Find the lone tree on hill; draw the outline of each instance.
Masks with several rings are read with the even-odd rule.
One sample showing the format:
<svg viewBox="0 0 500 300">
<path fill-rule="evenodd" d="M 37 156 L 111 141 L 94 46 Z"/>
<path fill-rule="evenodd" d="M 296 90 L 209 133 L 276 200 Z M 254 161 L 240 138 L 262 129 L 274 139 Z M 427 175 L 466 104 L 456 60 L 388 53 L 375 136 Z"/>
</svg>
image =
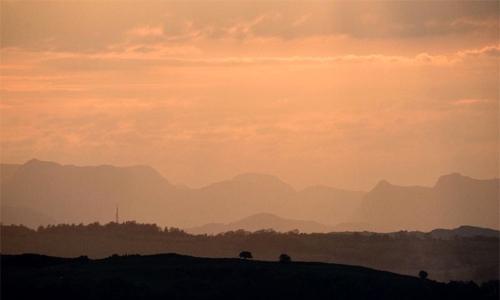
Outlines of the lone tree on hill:
<svg viewBox="0 0 500 300">
<path fill-rule="evenodd" d="M 427 279 L 428 275 L 428 273 L 426 271 L 422 270 L 419 272 L 419 277 L 423 279 Z"/>
<path fill-rule="evenodd" d="M 291 257 L 289 255 L 285 254 L 281 254 L 279 258 L 279 261 L 282 263 L 290 263 L 291 261 Z"/>
<path fill-rule="evenodd" d="M 252 259 L 253 257 L 251 253 L 252 252 L 246 251 L 242 251 L 239 255 L 240 258 L 244 258 L 245 260 L 248 259 Z"/>
</svg>

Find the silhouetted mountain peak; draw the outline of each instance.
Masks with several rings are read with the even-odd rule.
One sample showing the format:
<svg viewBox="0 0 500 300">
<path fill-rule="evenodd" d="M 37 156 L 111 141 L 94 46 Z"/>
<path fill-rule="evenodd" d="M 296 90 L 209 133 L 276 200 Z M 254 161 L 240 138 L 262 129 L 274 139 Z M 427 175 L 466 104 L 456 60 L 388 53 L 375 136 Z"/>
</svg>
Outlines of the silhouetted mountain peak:
<svg viewBox="0 0 500 300">
<path fill-rule="evenodd" d="M 453 174 L 444 175 L 440 177 L 436 183 L 436 187 L 450 186 L 451 185 L 460 184 L 461 182 L 473 180 L 469 177 L 464 176 L 459 173 L 451 173 Z"/>
<path fill-rule="evenodd" d="M 253 215 L 243 219 L 240 221 L 246 221 L 250 220 L 259 221 L 278 221 L 283 220 L 285 219 L 281 218 L 274 214 L 268 213 L 259 213 L 254 215 Z"/>
<path fill-rule="evenodd" d="M 31 172 L 36 170 L 40 171 L 51 172 L 58 168 L 60 172 L 91 172 L 95 174 L 91 176 L 106 174 L 109 175 L 114 173 L 125 172 L 136 175 L 136 177 L 145 179 L 169 182 L 159 174 L 155 169 L 150 166 L 144 165 L 140 165 L 125 167 L 118 167 L 111 165 L 86 166 L 64 165 L 55 162 L 43 161 L 36 159 L 31 159 L 21 166 L 23 172 Z"/>
<path fill-rule="evenodd" d="M 25 163 L 26 164 L 36 164 L 41 162 L 43 162 L 38 159 L 34 158 L 30 160 Z"/>
<path fill-rule="evenodd" d="M 387 181 L 380 181 L 373 190 L 365 195 L 357 213 L 356 221 L 373 224 L 382 225 L 390 230 L 410 229 L 415 230 L 429 230 L 440 226 L 449 227 L 455 227 L 465 224 L 482 227 L 498 229 L 499 185 L 499 179 L 490 179 L 486 180 L 470 178 L 457 173 L 441 176 L 434 187 L 390 185 Z"/>
<path fill-rule="evenodd" d="M 35 158 L 33 158 L 21 166 L 26 167 L 32 168 L 51 167 L 60 167 L 61 165 L 55 162 L 47 161 L 42 161 Z"/>
<path fill-rule="evenodd" d="M 389 187 L 393 187 L 392 186 L 387 180 L 382 180 L 377 183 L 377 184 L 374 188 L 374 190 L 385 189 Z"/>
<path fill-rule="evenodd" d="M 52 162 L 48 162 L 32 159 L 21 166 L 2 186 L 1 200 L 3 205 L 19 207 L 23 206 L 53 217 L 62 222 L 88 222 L 109 220 L 117 204 L 120 204 L 121 211 L 129 218 L 141 218 L 146 219 L 158 211 L 157 207 L 175 188 L 155 170 L 148 166 L 117 167 L 110 165 L 86 166 L 62 165 Z M 139 211 L 147 201 L 151 207 L 156 207 L 145 213 Z"/>
</svg>

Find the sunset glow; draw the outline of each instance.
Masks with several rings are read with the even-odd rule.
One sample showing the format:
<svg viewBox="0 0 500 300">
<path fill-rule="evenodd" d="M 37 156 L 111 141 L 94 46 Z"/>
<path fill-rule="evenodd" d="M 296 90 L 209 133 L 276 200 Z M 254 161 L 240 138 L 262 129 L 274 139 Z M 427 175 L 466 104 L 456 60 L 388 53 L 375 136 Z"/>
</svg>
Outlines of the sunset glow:
<svg viewBox="0 0 500 300">
<path fill-rule="evenodd" d="M 456 172 L 477 178 L 499 177 L 499 78 L 500 54 L 498 1 L 369 1 L 365 2 L 323 1 L 210 1 L 204 2 L 182 1 L 1 1 L 1 162 L 21 164 L 33 158 L 77 165 L 151 165 L 172 183 L 199 187 L 249 171 L 274 174 L 298 190 L 314 184 L 368 191 L 382 178 L 399 185 L 433 185 L 440 175 Z"/>
</svg>

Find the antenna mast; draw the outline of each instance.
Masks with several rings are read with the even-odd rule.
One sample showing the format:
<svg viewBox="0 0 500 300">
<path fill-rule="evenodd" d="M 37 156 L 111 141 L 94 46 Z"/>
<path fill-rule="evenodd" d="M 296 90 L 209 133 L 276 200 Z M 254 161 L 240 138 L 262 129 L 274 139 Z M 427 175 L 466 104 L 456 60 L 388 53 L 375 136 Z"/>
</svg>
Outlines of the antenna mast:
<svg viewBox="0 0 500 300">
<path fill-rule="evenodd" d="M 116 207 L 116 223 L 119 224 L 119 213 L 118 204 Z"/>
</svg>

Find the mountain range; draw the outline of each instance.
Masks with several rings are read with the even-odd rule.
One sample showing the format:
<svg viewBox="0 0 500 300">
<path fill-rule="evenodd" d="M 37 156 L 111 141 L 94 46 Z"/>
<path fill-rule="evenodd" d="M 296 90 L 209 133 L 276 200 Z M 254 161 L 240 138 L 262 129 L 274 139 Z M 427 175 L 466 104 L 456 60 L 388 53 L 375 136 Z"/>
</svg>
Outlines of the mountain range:
<svg viewBox="0 0 500 300">
<path fill-rule="evenodd" d="M 202 233 L 213 233 L 222 228 L 236 228 L 246 222 L 236 222 L 251 216 L 250 220 L 257 225 L 246 225 L 246 230 L 261 229 L 287 230 L 297 229 L 304 232 L 346 231 L 359 231 L 366 230 L 384 232 L 403 230 L 416 230 L 427 231 L 437 228 L 454 228 L 465 225 L 499 229 L 499 179 L 479 180 L 456 174 L 441 176 L 434 187 L 401 187 L 382 181 L 370 192 L 341 190 L 326 186 L 312 186 L 298 192 L 275 176 L 264 174 L 248 173 L 198 189 L 175 186 L 149 166 L 120 167 L 108 166 L 68 166 L 33 159 L 22 165 L 1 164 L 1 185 L 2 223 L 22 224 L 34 227 L 38 221 L 41 226 L 53 221 L 60 223 L 85 223 L 114 221 L 118 209 L 119 221 L 134 220 L 138 222 L 153 223 L 163 226 L 186 228 Z"/>
<path fill-rule="evenodd" d="M 434 187 L 422 187 L 418 186 L 404 187 L 392 185 L 386 181 L 379 182 L 374 189 L 364 196 L 353 220 L 382 225 L 392 231 L 403 229 L 415 229 L 427 231 L 437 228 L 453 228 L 463 225 L 472 225 L 481 227 L 499 229 L 499 179 L 480 180 L 467 177 L 455 173 L 440 177 Z"/>
</svg>

